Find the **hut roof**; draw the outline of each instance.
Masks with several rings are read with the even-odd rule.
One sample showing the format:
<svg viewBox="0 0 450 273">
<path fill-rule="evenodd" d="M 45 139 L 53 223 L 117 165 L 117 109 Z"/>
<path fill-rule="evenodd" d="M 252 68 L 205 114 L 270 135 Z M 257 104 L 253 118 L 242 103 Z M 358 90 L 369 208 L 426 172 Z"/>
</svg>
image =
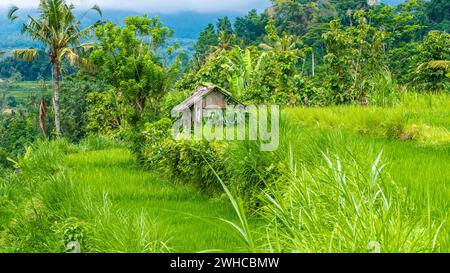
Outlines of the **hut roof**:
<svg viewBox="0 0 450 273">
<path fill-rule="evenodd" d="M 222 93 L 225 97 L 230 99 L 234 101 L 234 102 L 239 105 L 245 106 L 245 105 L 235 98 L 229 93 L 223 90 L 218 87 L 214 86 L 209 86 L 205 87 L 203 86 L 197 87 L 195 93 L 190 97 L 180 104 L 173 109 L 176 111 L 181 111 L 185 110 L 189 108 L 201 100 L 206 96 L 211 93 L 216 91 Z"/>
</svg>

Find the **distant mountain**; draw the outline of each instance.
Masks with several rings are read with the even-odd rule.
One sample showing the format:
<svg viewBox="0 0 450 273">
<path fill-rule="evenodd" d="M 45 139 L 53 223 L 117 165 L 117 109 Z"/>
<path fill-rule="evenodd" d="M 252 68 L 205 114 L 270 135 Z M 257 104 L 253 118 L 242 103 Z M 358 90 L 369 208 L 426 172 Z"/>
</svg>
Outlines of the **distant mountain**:
<svg viewBox="0 0 450 273">
<path fill-rule="evenodd" d="M 169 14 L 149 14 L 149 16 L 158 16 L 164 24 L 175 31 L 174 35 L 177 41 L 181 41 L 184 44 L 193 44 L 200 34 L 209 23 L 216 23 L 218 18 L 226 16 L 233 20 L 238 16 L 243 15 L 238 13 L 208 13 L 186 12 Z M 20 29 L 23 22 L 19 21 L 12 23 L 6 18 L 7 10 L 0 8 L 0 49 L 7 50 L 15 48 L 38 47 L 38 44 L 30 40 L 25 36 L 20 36 Z M 83 23 L 87 25 L 92 24 L 99 19 L 111 21 L 118 24 L 122 24 L 124 18 L 131 16 L 145 14 L 132 11 L 103 10 L 103 18 L 94 12 L 91 12 L 83 18 Z M 19 13 L 20 17 L 25 18 L 26 14 L 34 14 L 33 10 L 24 10 Z M 82 11 L 76 11 L 79 15 Z"/>
<path fill-rule="evenodd" d="M 165 14 L 149 14 L 152 16 L 158 16 L 163 23 L 170 28 L 174 29 L 175 33 L 175 37 L 179 38 L 190 39 L 197 39 L 200 33 L 204 30 L 207 25 L 211 23 L 215 24 L 217 21 L 217 19 L 226 16 L 233 20 L 243 14 L 235 13 L 208 13 L 186 12 L 179 12 L 181 13 Z M 143 15 L 135 12 L 121 12 L 108 10 L 104 12 L 104 19 L 112 21 L 116 23 L 121 23 L 124 18 L 133 15 Z"/>
<path fill-rule="evenodd" d="M 232 20 L 243 14 L 233 12 L 211 13 L 185 12 L 181 12 L 170 14 L 149 14 L 149 16 L 158 16 L 163 23 L 175 31 L 175 41 L 181 44 L 183 48 L 188 51 L 192 50 L 192 47 L 202 30 L 210 23 L 216 23 L 218 18 L 227 16 Z M 31 41 L 25 36 L 20 36 L 21 21 L 11 23 L 6 17 L 7 9 L 0 9 L 0 50 L 10 50 L 16 48 L 40 47 L 38 43 Z M 83 21 L 86 25 L 91 24 L 100 19 L 107 20 L 120 24 L 122 23 L 124 18 L 135 15 L 143 15 L 144 12 L 141 13 L 133 11 L 117 10 L 103 10 L 103 18 L 94 12 L 90 12 L 84 17 Z M 397 5 L 405 0 L 380 0 L 383 4 Z M 23 18 L 28 14 L 36 12 L 32 10 L 20 10 L 19 14 Z M 80 14 L 86 11 L 75 11 Z"/>
<path fill-rule="evenodd" d="M 380 1 L 381 3 L 394 6 L 399 4 L 403 2 L 405 2 L 405 0 L 384 0 Z"/>
</svg>

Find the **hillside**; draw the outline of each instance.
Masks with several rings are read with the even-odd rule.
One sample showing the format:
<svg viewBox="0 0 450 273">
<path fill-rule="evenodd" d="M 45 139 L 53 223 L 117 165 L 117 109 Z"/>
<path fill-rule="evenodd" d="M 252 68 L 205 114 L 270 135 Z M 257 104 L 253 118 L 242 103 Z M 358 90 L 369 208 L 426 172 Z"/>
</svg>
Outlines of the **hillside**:
<svg viewBox="0 0 450 273">
<path fill-rule="evenodd" d="M 231 20 L 243 14 L 235 12 L 200 13 L 198 12 L 179 12 L 170 14 L 158 13 L 153 13 L 149 12 L 149 16 L 158 16 L 164 24 L 175 31 L 175 40 L 183 46 L 185 50 L 189 51 L 201 32 L 210 23 L 216 24 L 218 18 L 228 16 Z M 20 24 L 13 24 L 6 18 L 7 10 L 0 8 L 0 29 L 3 29 L 0 33 L 0 49 L 7 50 L 18 48 L 38 47 L 39 45 L 24 36 L 20 36 Z M 125 17 L 136 15 L 142 15 L 146 12 L 139 12 L 123 10 L 103 10 L 103 20 L 111 21 L 120 24 Z M 84 23 L 88 25 L 94 23 L 99 19 L 98 15 L 91 13 L 84 17 Z M 393 5 L 397 5 L 405 0 L 383 0 L 382 3 Z M 30 11 L 24 11 L 18 14 L 25 14 Z M 77 13 L 84 13 L 84 11 L 80 11 Z"/>
<path fill-rule="evenodd" d="M 151 14 L 148 16 L 158 16 L 165 25 L 174 30 L 175 41 L 186 47 L 191 47 L 194 43 L 200 33 L 208 24 L 217 22 L 217 19 L 226 16 L 233 19 L 241 14 L 237 13 L 208 13 L 186 12 L 181 12 L 170 14 Z M 0 29 L 3 29 L 0 33 L 0 49 L 7 50 L 17 48 L 39 47 L 37 43 L 29 40 L 27 37 L 20 35 L 21 24 L 17 23 L 13 24 L 6 18 L 7 9 L 0 9 Z M 145 14 L 131 11 L 103 10 L 103 18 L 100 18 L 96 13 L 91 13 L 85 16 L 83 20 L 83 24 L 90 25 L 100 19 L 113 22 L 118 24 L 122 23 L 124 18 L 131 16 L 139 16 Z M 24 10 L 18 15 L 24 15 L 31 11 Z"/>
<path fill-rule="evenodd" d="M 351 0 L 272 0 L 273 7 L 261 13 L 260 4 L 269 0 L 225 1 L 195 0 L 157 2 L 176 12 L 172 4 L 192 2 L 200 10 L 223 10 L 223 3 L 237 6 L 243 2 L 254 8 L 244 14 L 187 12 L 143 16 L 137 12 L 110 10 L 117 7 L 104 0 L 104 24 L 95 24 L 101 15 L 89 14 L 82 23 L 96 29 L 90 36 L 81 26 L 80 11 L 64 0 L 41 0 L 37 13 L 23 28 L 30 37 L 39 37 L 46 51 L 31 48 L 0 53 L 0 222 L 0 253 L 131 253 L 244 252 L 239 257 L 263 253 L 450 253 L 450 0 L 414 0 L 395 6 L 400 1 L 384 1 L 390 5 L 374 5 L 377 1 Z M 3 21 L 5 28 L 1 35 L 9 49 L 34 45 L 17 34 L 21 24 Z M 148 0 L 136 0 L 125 9 L 139 9 L 139 2 L 153 8 Z M 190 56 L 171 46 L 175 39 Z M 176 30 L 174 39 L 166 25 Z"/>
<path fill-rule="evenodd" d="M 259 197 L 266 207 L 253 213 L 244 232 L 238 235 L 238 230 L 243 225 L 225 194 L 212 198 L 198 190 L 212 185 L 207 176 L 198 181 L 188 178 L 189 182 L 182 183 L 177 179 L 163 175 L 157 170 L 143 170 L 136 161 L 136 157 L 124 146 L 102 137 L 91 137 L 76 146 L 65 141 L 39 142 L 17 164 L 20 171 L 0 178 L 0 194 L 3 205 L 0 209 L 0 252 L 63 252 L 72 239 L 80 242 L 81 252 L 221 252 L 274 251 L 271 246 L 276 245 L 275 252 L 290 252 L 294 249 L 300 252 L 367 252 L 367 242 L 376 238 L 382 242 L 382 252 L 448 252 L 450 248 L 448 237 L 450 227 L 447 212 L 450 205 L 448 197 L 450 193 L 448 161 L 450 154 L 448 112 L 449 96 L 410 97 L 397 107 L 377 108 L 339 107 L 307 109 L 287 109 L 283 114 L 281 148 L 276 152 L 263 155 L 256 150 L 246 150 L 251 143 L 238 143 L 222 153 L 221 159 L 237 180 L 226 183 L 253 183 L 258 179 L 253 172 L 260 172 L 264 179 L 270 179 L 271 175 L 279 176 L 278 184 L 267 189 L 272 197 Z M 401 140 L 403 134 L 411 134 L 412 141 Z M 396 136 L 391 134 L 398 127 L 405 128 Z M 318 217 L 306 220 L 310 212 L 317 213 Z M 233 221 L 234 229 L 223 221 Z M 274 224 L 270 221 L 281 221 L 284 225 Z M 298 233 L 300 223 L 305 230 Z M 179 161 L 181 166 L 192 166 Z"/>
</svg>

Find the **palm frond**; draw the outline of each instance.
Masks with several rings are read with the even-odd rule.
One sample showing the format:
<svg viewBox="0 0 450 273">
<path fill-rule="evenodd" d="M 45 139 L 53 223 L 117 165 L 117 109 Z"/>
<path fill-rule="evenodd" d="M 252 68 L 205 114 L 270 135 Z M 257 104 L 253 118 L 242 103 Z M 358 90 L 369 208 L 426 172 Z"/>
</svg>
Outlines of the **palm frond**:
<svg viewBox="0 0 450 273">
<path fill-rule="evenodd" d="M 36 59 L 38 55 L 39 51 L 36 49 L 17 49 L 12 52 L 15 59 L 22 59 L 26 61 L 30 62 Z"/>
<path fill-rule="evenodd" d="M 71 65 L 75 65 L 80 63 L 80 57 L 73 49 L 69 48 L 65 48 L 61 51 L 60 60 L 61 61 L 64 59 L 68 60 Z"/>
<path fill-rule="evenodd" d="M 75 48 L 66 48 L 62 50 L 60 58 L 60 63 L 64 59 L 68 61 L 71 65 L 75 66 L 76 65 L 81 66 L 86 69 L 91 70 L 92 66 L 92 64 L 90 60 L 86 58 L 83 58 L 81 54 L 77 51 L 89 50 L 87 49 L 93 48 L 86 44 Z"/>
<path fill-rule="evenodd" d="M 101 22 L 100 23 L 99 21 L 94 24 L 87 27 L 81 30 L 73 32 L 68 38 L 69 39 L 71 44 L 75 44 L 79 42 L 87 35 L 97 27 Z"/>
<path fill-rule="evenodd" d="M 17 16 L 16 13 L 19 9 L 17 6 L 11 6 L 9 10 L 8 9 L 7 17 L 9 20 L 14 21 L 19 17 Z"/>
<path fill-rule="evenodd" d="M 95 11 L 102 17 L 103 17 L 103 15 L 102 11 L 98 5 L 94 5 L 91 9 Z"/>
<path fill-rule="evenodd" d="M 443 70 L 447 71 L 445 72 L 450 72 L 450 61 L 446 60 L 434 60 L 422 64 L 417 67 L 416 72 L 419 73 L 426 69 Z"/>
<path fill-rule="evenodd" d="M 263 43 L 262 43 L 258 45 L 260 46 L 259 47 L 260 49 L 268 51 L 273 50 L 273 47 L 267 44 Z"/>
<path fill-rule="evenodd" d="M 78 46 L 76 48 L 84 51 L 88 51 L 92 49 L 96 46 L 96 43 L 91 42 L 89 43 L 85 43 Z"/>
<path fill-rule="evenodd" d="M 435 69 L 440 69 L 445 70 L 450 72 L 450 61 L 446 60 L 434 60 L 436 61 L 432 61 L 428 62 L 427 66 L 430 68 Z"/>
<path fill-rule="evenodd" d="M 25 24 L 23 24 L 22 30 L 22 34 L 27 33 L 30 37 L 33 40 L 37 40 L 41 41 L 46 44 L 49 44 L 51 40 L 51 35 L 50 37 L 51 30 L 48 25 L 41 21 L 31 16 L 28 16 L 29 20 L 29 23 Z"/>
</svg>

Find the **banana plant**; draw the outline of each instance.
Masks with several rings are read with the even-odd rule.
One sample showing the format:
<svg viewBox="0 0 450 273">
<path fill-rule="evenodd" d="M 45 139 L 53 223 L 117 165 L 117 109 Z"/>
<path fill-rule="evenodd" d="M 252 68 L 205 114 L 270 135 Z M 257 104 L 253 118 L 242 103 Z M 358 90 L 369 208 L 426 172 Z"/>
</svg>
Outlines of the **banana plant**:
<svg viewBox="0 0 450 273">
<path fill-rule="evenodd" d="M 233 49 L 233 50 L 229 56 L 225 56 L 225 62 L 222 66 L 228 73 L 227 78 L 229 85 L 229 90 L 233 95 L 238 97 L 242 96 L 245 91 L 250 87 L 252 79 L 260 73 L 266 62 L 267 58 L 267 54 L 264 52 L 257 57 L 253 57 L 251 52 L 249 48 L 243 50 L 237 47 Z"/>
</svg>

